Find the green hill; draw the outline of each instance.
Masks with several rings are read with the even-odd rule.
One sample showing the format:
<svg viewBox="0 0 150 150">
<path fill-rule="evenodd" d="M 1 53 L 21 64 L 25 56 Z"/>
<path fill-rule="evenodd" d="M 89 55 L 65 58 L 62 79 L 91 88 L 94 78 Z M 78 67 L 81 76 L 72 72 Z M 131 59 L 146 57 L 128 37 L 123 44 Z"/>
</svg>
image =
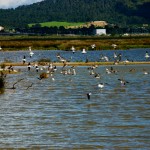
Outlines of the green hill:
<svg viewBox="0 0 150 150">
<path fill-rule="evenodd" d="M 17 27 L 23 27 L 29 24 L 34 23 L 38 23 L 55 21 L 64 22 L 87 22 L 99 20 L 103 20 L 109 23 L 121 25 L 144 24 L 150 24 L 150 16 L 149 18 L 150 10 L 150 0 L 44 0 L 44 1 L 25 6 L 21 6 L 15 9 L 0 9 L 0 25 L 2 26 Z"/>
</svg>

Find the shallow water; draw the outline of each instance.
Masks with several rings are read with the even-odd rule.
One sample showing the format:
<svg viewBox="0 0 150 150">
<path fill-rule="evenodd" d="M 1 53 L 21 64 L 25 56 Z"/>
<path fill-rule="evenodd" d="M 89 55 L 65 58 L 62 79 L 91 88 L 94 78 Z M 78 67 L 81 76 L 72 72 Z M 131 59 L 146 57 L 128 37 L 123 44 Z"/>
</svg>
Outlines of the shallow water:
<svg viewBox="0 0 150 150">
<path fill-rule="evenodd" d="M 113 55 L 115 51 L 116 52 L 118 56 L 119 53 L 122 54 L 122 61 L 126 60 L 127 59 L 130 61 L 146 61 L 145 56 L 146 51 L 148 51 L 150 55 L 150 49 L 146 48 L 145 49 L 143 48 L 144 49 L 139 49 L 121 50 L 102 50 L 92 51 L 88 50 L 86 54 L 82 54 L 81 51 L 76 51 L 73 55 L 72 51 L 53 50 L 33 50 L 34 54 L 31 59 L 29 56 L 29 52 L 28 50 L 24 51 L 18 50 L 20 51 L 0 51 L 0 62 L 6 61 L 15 62 L 22 62 L 23 57 L 25 54 L 26 58 L 26 61 L 29 62 L 34 62 L 38 61 L 42 59 L 49 59 L 54 62 L 54 61 L 58 61 L 57 57 L 56 56 L 58 53 L 67 60 L 73 62 L 85 62 L 87 58 L 88 60 L 93 62 L 98 61 L 104 61 L 100 59 L 102 55 L 109 57 L 109 61 L 114 61 Z M 150 59 L 148 60 L 149 62 L 150 60 Z"/>
<path fill-rule="evenodd" d="M 106 74 L 104 69 L 112 67 L 110 66 L 99 66 L 95 70 L 96 72 L 101 74 L 101 78 L 97 79 L 87 71 L 87 66 L 83 67 L 76 67 L 77 75 L 65 75 L 61 74 L 61 67 L 58 67 L 54 75 L 55 80 L 53 82 L 52 77 L 41 80 L 37 78 L 42 71 L 37 73 L 33 67 L 29 73 L 26 67 L 22 67 L 20 74 L 11 75 L 11 74 L 6 77 L 6 88 L 5 93 L 0 95 L 0 145 L 1 148 L 11 148 L 60 149 L 109 149 L 114 150 L 119 149 L 148 150 L 150 146 L 149 140 L 150 138 L 150 85 L 150 74 L 146 75 L 143 74 L 143 68 L 150 72 L 150 65 L 131 66 L 125 65 L 123 66 L 113 66 L 114 69 L 118 71 L 116 74 Z M 121 86 L 119 80 L 117 80 L 123 78 L 129 82 L 125 86 Z M 102 82 L 106 83 L 104 89 L 98 89 L 97 84 Z M 13 83 L 22 78 L 24 79 L 16 84 L 16 89 L 7 89 L 12 87 Z M 86 94 L 90 92 L 92 93 L 90 100 L 88 100 Z M 130 72 L 128 71 L 134 68 L 135 72 Z M 31 82 L 33 84 L 30 88 Z"/>
</svg>

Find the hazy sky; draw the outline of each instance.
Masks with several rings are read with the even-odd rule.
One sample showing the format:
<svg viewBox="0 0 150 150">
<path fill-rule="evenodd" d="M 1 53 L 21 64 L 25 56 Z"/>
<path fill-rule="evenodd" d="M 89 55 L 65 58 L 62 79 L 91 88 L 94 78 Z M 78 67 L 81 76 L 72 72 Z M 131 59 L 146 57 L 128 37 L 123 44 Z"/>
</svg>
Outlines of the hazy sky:
<svg viewBox="0 0 150 150">
<path fill-rule="evenodd" d="M 34 3 L 39 2 L 44 0 L 0 0 L 0 8 L 6 9 L 9 8 L 15 8 L 21 5 L 25 5 Z"/>
</svg>

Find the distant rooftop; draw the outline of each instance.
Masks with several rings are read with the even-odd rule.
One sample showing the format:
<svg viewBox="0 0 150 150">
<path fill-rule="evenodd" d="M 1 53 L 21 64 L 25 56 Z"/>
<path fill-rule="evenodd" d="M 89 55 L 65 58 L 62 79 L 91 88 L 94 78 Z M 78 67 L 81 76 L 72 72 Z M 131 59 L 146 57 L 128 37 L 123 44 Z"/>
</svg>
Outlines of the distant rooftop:
<svg viewBox="0 0 150 150">
<path fill-rule="evenodd" d="M 91 22 L 90 22 L 87 24 L 96 26 L 100 27 L 104 27 L 109 24 L 105 21 L 93 21 Z"/>
</svg>

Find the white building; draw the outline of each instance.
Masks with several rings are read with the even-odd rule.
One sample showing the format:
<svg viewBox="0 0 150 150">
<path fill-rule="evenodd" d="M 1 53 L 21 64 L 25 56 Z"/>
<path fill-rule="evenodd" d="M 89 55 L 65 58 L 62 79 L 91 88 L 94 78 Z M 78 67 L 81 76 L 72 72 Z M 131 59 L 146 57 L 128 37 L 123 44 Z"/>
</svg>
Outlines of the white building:
<svg viewBox="0 0 150 150">
<path fill-rule="evenodd" d="M 95 35 L 106 35 L 106 29 L 95 29 Z"/>
<path fill-rule="evenodd" d="M 0 26 L 0 31 L 4 30 L 4 27 Z"/>
</svg>

